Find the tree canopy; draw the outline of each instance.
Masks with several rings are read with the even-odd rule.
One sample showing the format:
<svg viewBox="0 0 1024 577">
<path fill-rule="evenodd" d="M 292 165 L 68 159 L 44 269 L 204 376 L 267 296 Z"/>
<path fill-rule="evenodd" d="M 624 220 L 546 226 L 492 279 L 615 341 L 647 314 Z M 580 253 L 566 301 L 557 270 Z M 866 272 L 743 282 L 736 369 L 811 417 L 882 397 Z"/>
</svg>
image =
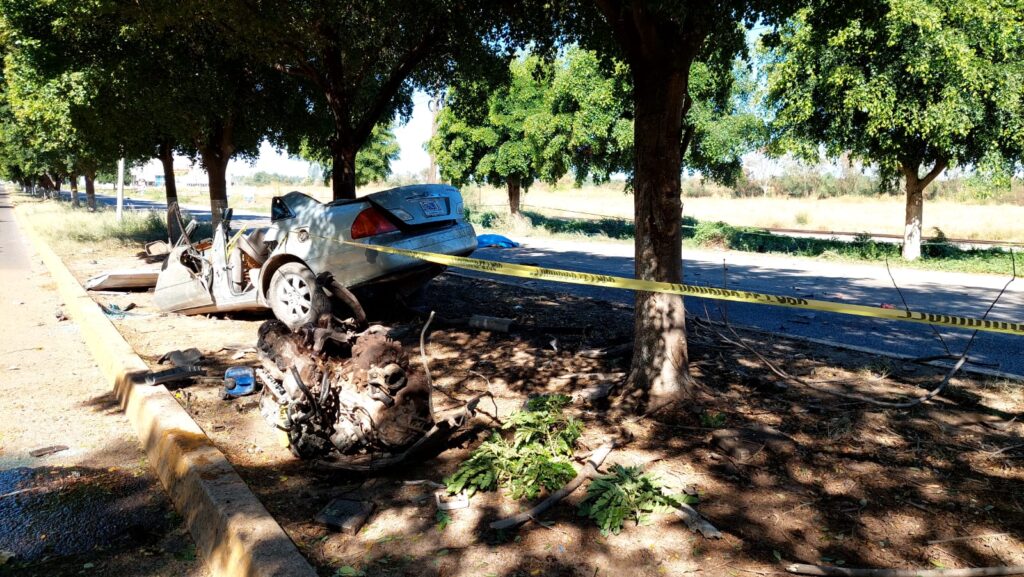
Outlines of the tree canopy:
<svg viewBox="0 0 1024 577">
<path fill-rule="evenodd" d="M 521 187 L 529 188 L 540 175 L 544 165 L 549 169 L 544 176 L 557 180 L 562 174 L 549 168 L 554 159 L 545 157 L 545 152 L 552 150 L 561 155 L 562 146 L 545 147 L 537 132 L 546 128 L 545 123 L 550 121 L 550 86 L 553 73 L 552 66 L 536 56 L 527 56 L 510 63 L 510 81 L 493 92 L 483 83 L 476 83 L 464 89 L 450 88 L 449 103 L 437 116 L 437 133 L 428 144 L 429 151 L 436 156 L 442 178 L 459 185 L 472 181 L 508 187 L 511 211 L 519 213 Z M 482 103 L 477 100 L 482 93 L 485 99 Z M 560 134 L 554 137 L 564 141 L 564 136 Z"/>
<path fill-rule="evenodd" d="M 1024 37 L 1020 33 L 1024 13 L 1016 6 L 972 0 L 889 0 L 852 5 L 818 1 L 800 11 L 780 32 L 765 39 L 769 84 L 768 101 L 774 112 L 773 146 L 776 151 L 791 151 L 815 158 L 821 145 L 832 158 L 848 151 L 855 157 L 876 164 L 885 178 L 904 178 L 907 200 L 904 258 L 919 257 L 923 211 L 923 191 L 948 165 L 999 164 L 1018 157 L 1024 131 Z"/>
<path fill-rule="evenodd" d="M 536 54 L 524 55 L 510 64 L 509 82 L 494 88 L 479 84 L 449 88 L 448 105 L 438 115 L 437 133 L 428 145 L 431 152 L 437 157 L 443 178 L 459 185 L 472 181 L 508 187 L 511 211 L 519 212 L 519 187 L 529 188 L 536 179 L 552 183 L 571 173 L 578 185 L 588 179 L 604 183 L 615 173 L 633 174 L 633 108 L 629 95 L 632 88 L 627 67 L 616 59 L 604 64 L 595 52 L 573 46 L 551 63 Z M 763 122 L 751 109 L 750 95 L 754 83 L 746 66 L 729 58 L 723 64 L 712 60 L 709 53 L 707 60 L 695 63 L 690 72 L 691 89 L 688 98 L 681 146 L 685 151 L 684 168 L 720 182 L 733 183 L 741 171 L 740 157 L 763 141 Z"/>
<path fill-rule="evenodd" d="M 255 58 L 298 81 L 310 100 L 307 112 L 329 121 L 333 129 L 325 144 L 332 154 L 334 198 L 353 198 L 355 193 L 357 152 L 372 138 L 374 127 L 397 117 L 402 122 L 412 113 L 412 95 L 415 88 L 438 89 L 455 76 L 472 78 L 493 73 L 509 48 L 498 41 L 505 36 L 496 4 L 482 0 L 394 0 L 389 2 L 336 0 L 230 0 L 213 4 L 204 1 L 192 0 L 192 11 L 218 24 L 230 39 Z"/>
</svg>

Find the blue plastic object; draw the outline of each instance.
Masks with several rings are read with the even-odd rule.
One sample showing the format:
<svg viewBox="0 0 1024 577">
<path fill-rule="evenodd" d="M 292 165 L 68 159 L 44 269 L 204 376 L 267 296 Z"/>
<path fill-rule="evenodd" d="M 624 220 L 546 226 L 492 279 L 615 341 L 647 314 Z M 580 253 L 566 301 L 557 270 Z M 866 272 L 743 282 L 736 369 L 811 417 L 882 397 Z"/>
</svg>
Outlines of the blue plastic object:
<svg viewBox="0 0 1024 577">
<path fill-rule="evenodd" d="M 515 248 L 519 246 L 519 244 L 501 235 L 493 234 L 483 234 L 477 236 L 478 248 L 494 247 L 501 248 Z"/>
<path fill-rule="evenodd" d="M 246 366 L 230 367 L 225 373 L 225 398 L 236 398 L 252 394 L 255 390 L 255 377 L 253 368 Z"/>
</svg>

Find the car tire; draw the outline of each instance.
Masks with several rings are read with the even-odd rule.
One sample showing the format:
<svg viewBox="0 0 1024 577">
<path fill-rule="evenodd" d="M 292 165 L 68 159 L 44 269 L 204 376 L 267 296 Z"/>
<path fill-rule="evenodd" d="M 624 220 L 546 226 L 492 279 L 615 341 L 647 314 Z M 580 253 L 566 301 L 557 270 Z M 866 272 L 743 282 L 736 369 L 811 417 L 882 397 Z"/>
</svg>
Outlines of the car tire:
<svg viewBox="0 0 1024 577">
<path fill-rule="evenodd" d="M 331 311 L 329 298 L 320 286 L 311 270 L 302 263 L 292 262 L 282 265 L 274 274 L 271 281 L 268 299 L 275 316 L 293 331 L 304 325 L 315 321 L 323 314 Z"/>
</svg>

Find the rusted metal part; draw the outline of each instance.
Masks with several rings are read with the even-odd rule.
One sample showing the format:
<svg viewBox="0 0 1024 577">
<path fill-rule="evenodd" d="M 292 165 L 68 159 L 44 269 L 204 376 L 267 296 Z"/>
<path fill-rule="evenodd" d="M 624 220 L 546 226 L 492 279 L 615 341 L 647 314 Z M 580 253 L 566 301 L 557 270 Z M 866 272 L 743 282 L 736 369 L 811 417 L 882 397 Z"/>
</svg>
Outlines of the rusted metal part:
<svg viewBox="0 0 1024 577">
<path fill-rule="evenodd" d="M 325 315 L 315 324 L 308 324 L 292 332 L 280 321 L 268 321 L 261 326 L 257 348 L 263 369 L 256 375 L 287 414 L 284 422 L 274 424 L 288 433 L 291 450 L 300 458 L 322 458 L 332 454 L 372 459 L 376 455 L 393 455 L 416 444 L 435 426 L 429 403 L 430 390 L 421 372 L 413 370 L 400 344 L 390 339 L 384 327 L 374 326 L 357 333 L 354 325 L 337 324 L 330 315 Z"/>
</svg>

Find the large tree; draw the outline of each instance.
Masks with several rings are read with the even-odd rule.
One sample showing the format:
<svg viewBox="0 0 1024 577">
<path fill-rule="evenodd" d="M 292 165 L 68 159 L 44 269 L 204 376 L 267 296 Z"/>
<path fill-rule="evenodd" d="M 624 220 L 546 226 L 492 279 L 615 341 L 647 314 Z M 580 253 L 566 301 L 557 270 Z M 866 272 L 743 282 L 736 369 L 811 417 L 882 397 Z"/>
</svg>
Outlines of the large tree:
<svg viewBox="0 0 1024 577">
<path fill-rule="evenodd" d="M 818 0 L 798 13 L 779 34 L 766 37 L 770 104 L 775 110 L 775 148 L 817 157 L 819 145 L 835 158 L 848 151 L 855 157 L 878 166 L 884 178 L 903 179 L 906 195 L 903 257 L 911 261 L 921 255 L 924 191 L 948 166 L 984 164 L 997 159 L 1019 159 L 1018 146 L 1024 124 L 1024 94 L 1021 62 L 1024 57 L 1024 10 L 1016 3 L 994 3 L 981 0 L 890 0 L 854 4 Z"/>
<path fill-rule="evenodd" d="M 468 77 L 501 69 L 493 65 L 495 57 L 511 49 L 507 43 L 499 42 L 503 35 L 495 3 L 484 0 L 287 0 L 228 0 L 214 4 L 192 0 L 210 21 L 217 21 L 233 42 L 247 47 L 247 52 L 302 83 L 303 88 L 314 100 L 308 112 L 325 114 L 334 128 L 328 143 L 332 161 L 332 184 L 334 198 L 355 198 L 357 153 L 372 138 L 374 126 L 395 119 L 406 120 L 412 113 L 412 92 L 417 88 L 434 89 L 458 74 Z"/>
<path fill-rule="evenodd" d="M 132 3 L 117 2 L 113 0 L 92 0 L 112 3 L 111 14 L 120 22 L 119 33 L 127 43 L 139 47 L 150 60 L 149 68 L 137 71 L 150 86 L 143 92 L 152 97 L 146 109 L 156 115 L 167 113 L 166 120 L 145 125 L 152 135 L 150 150 L 156 150 L 167 169 L 174 150 L 194 150 L 207 174 L 212 216 L 215 225 L 228 205 L 226 172 L 228 164 L 233 158 L 254 159 L 265 140 L 277 146 L 298 149 L 300 139 L 306 132 L 305 117 L 310 105 L 307 97 L 294 82 L 275 71 L 252 51 L 252 45 L 225 33 L 220 22 L 210 16 L 220 8 L 203 2 L 148 0 Z"/>
<path fill-rule="evenodd" d="M 6 64 L 12 71 L 12 102 L 15 110 L 48 147 L 59 151 L 64 157 L 74 196 L 78 176 L 84 176 L 90 208 L 95 206 L 94 181 L 99 171 L 111 168 L 119 157 L 136 162 L 155 155 L 165 162 L 168 203 L 176 199 L 171 160 L 175 143 L 188 139 L 179 91 L 196 85 L 167 82 L 169 66 L 192 67 L 181 52 L 168 59 L 169 44 L 139 25 L 134 11 L 113 0 L 1 0 L 0 5 L 5 40 L 10 49 Z"/>
<path fill-rule="evenodd" d="M 721 61 L 707 56 L 714 53 L 728 54 L 728 63 L 745 49 L 744 25 L 751 28 L 757 21 L 773 26 L 796 2 L 744 0 L 686 1 L 630 0 L 565 0 L 538 6 L 539 15 L 521 17 L 526 26 L 540 18 L 557 22 L 556 31 L 605 56 L 618 58 L 628 66 L 632 84 L 634 127 L 633 185 L 635 226 L 635 274 L 637 278 L 676 283 L 682 280 L 681 241 L 681 173 L 685 151 L 684 129 L 689 109 L 693 105 L 689 88 L 692 65 L 698 61 Z M 680 398 L 693 390 L 689 373 L 684 301 L 679 295 L 637 292 L 634 313 L 635 346 L 630 373 L 620 398 L 629 409 L 638 410 Z"/>
</svg>

